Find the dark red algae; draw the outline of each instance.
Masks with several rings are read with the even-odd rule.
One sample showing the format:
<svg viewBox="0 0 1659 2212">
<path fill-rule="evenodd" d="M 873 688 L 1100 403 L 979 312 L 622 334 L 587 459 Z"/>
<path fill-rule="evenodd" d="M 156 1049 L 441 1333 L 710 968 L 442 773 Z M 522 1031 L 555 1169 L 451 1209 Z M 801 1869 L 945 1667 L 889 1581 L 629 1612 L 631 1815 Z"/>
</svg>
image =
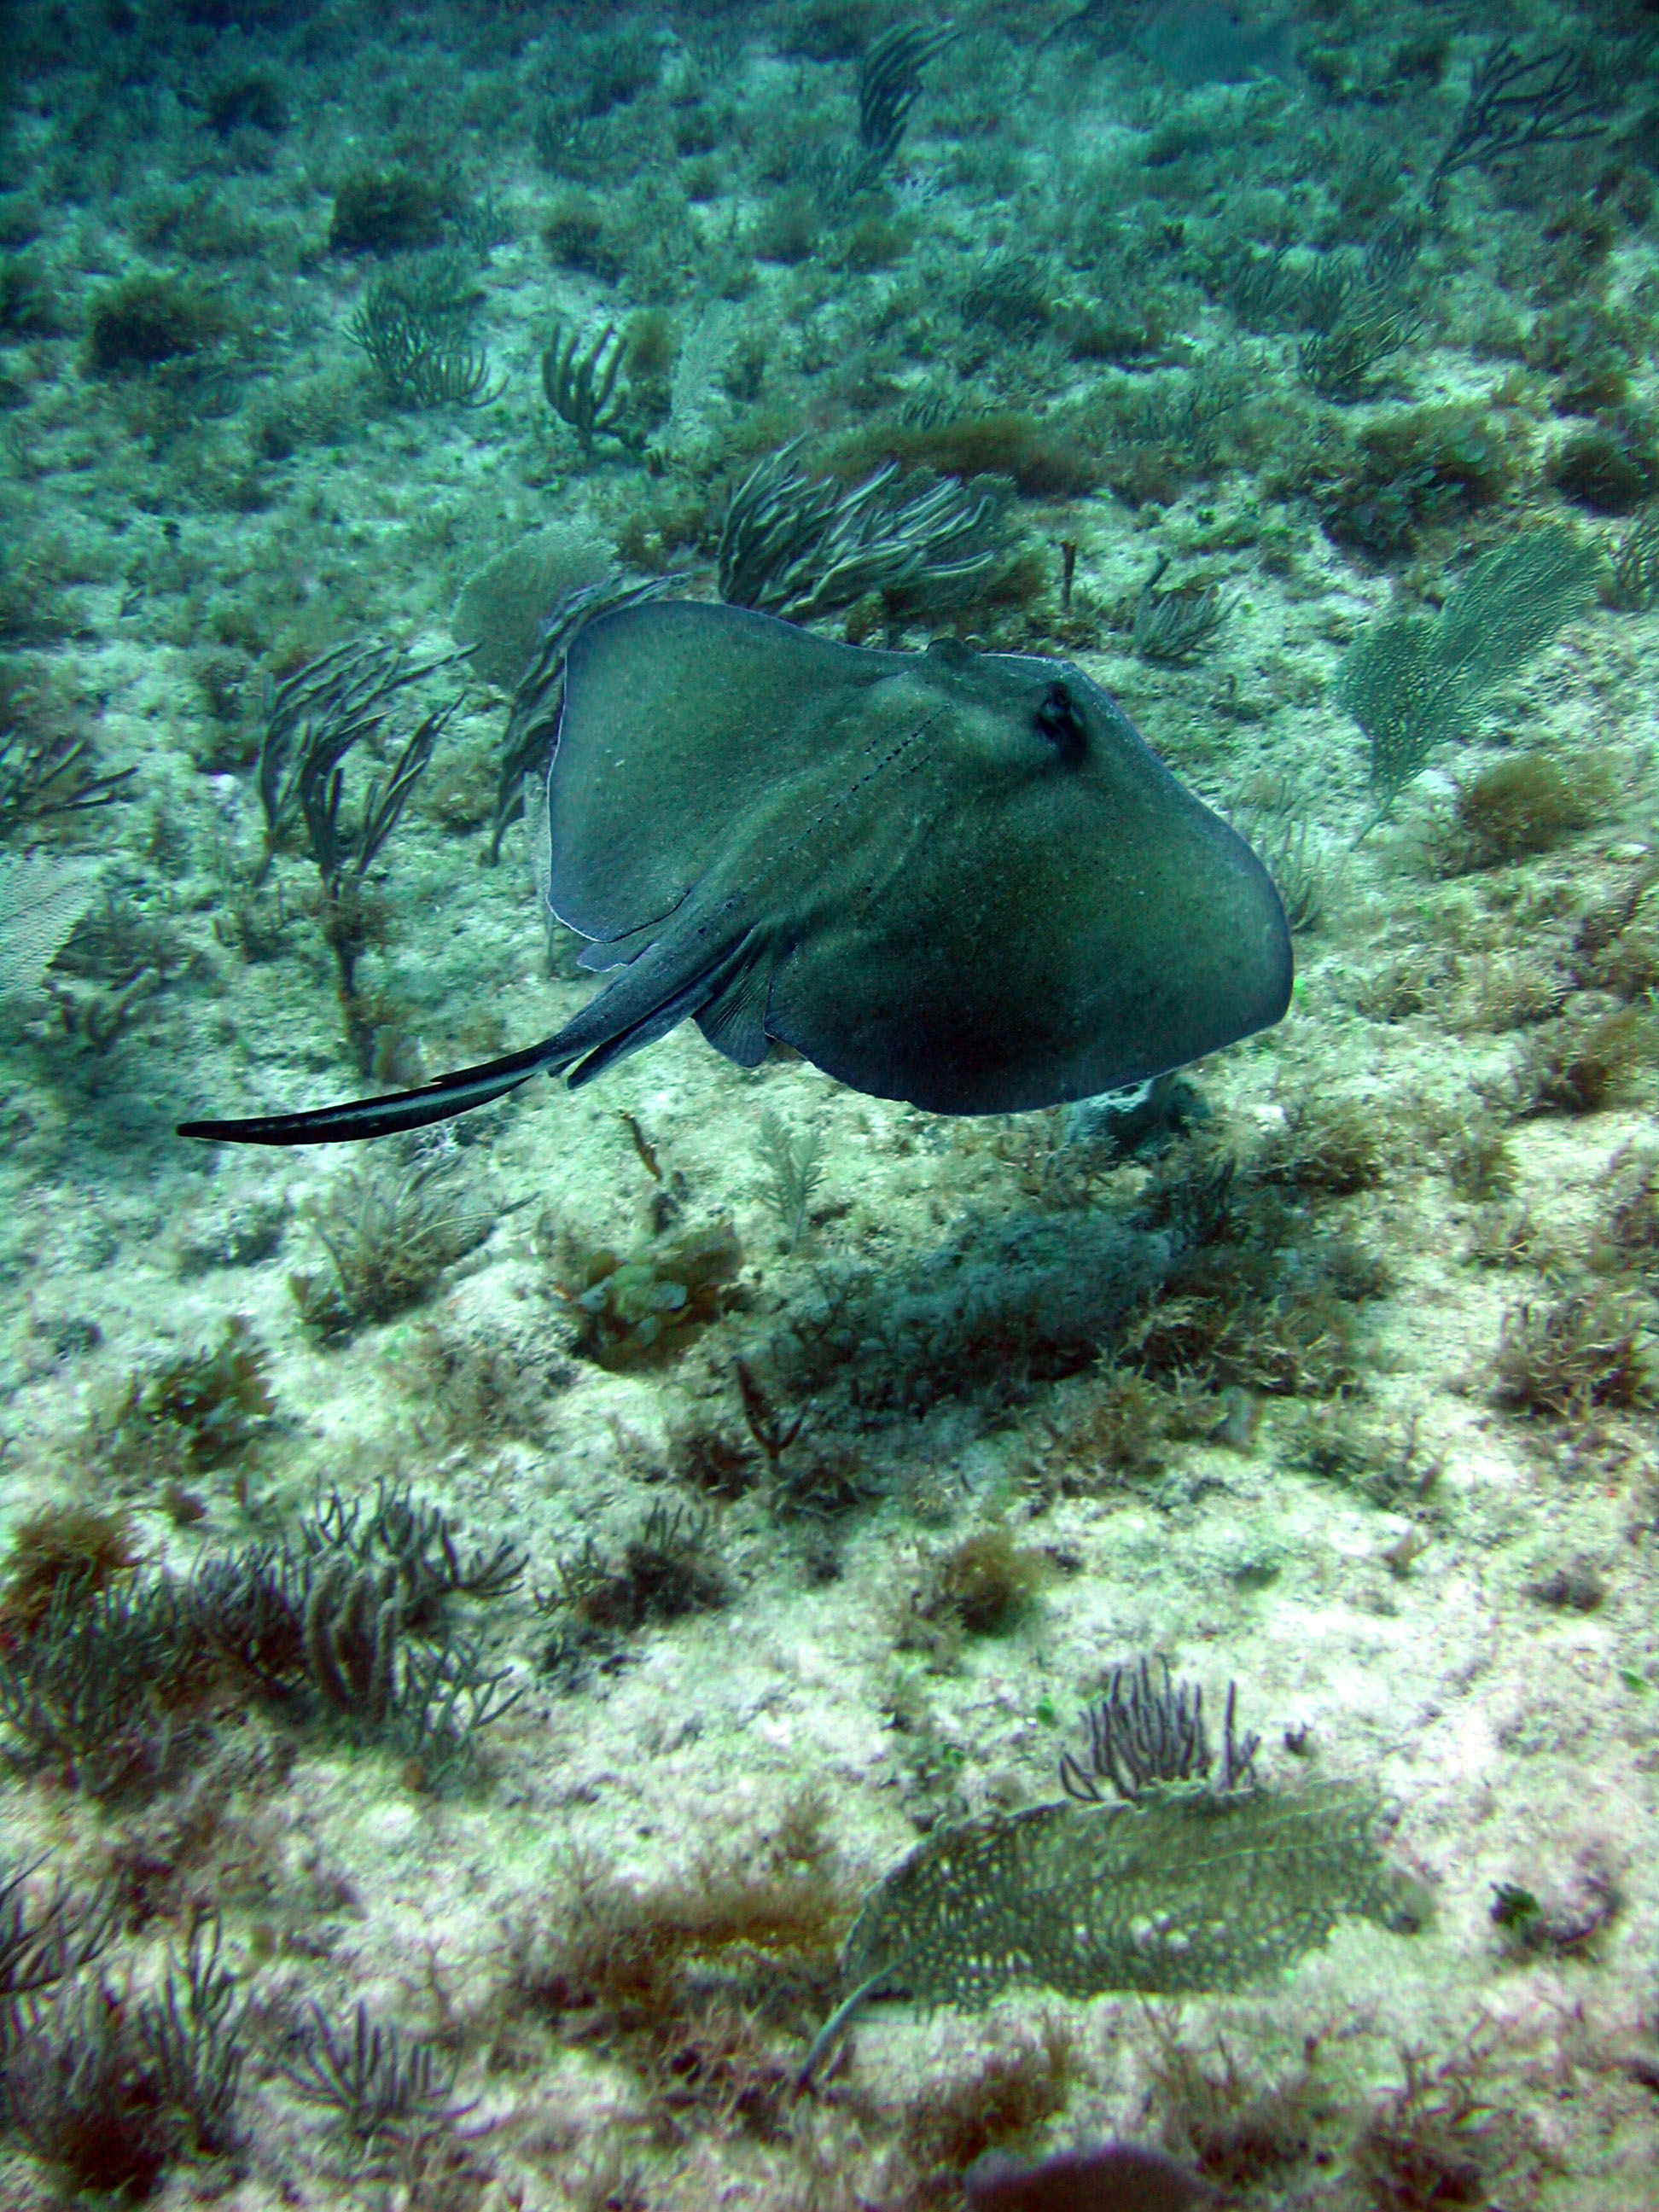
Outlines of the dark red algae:
<svg viewBox="0 0 1659 2212">
<path fill-rule="evenodd" d="M 989 2152 L 975 2160 L 963 2177 L 969 2212 L 1189 2212 L 1189 2208 L 1218 2207 L 1223 2200 L 1209 2185 L 1159 2151 L 1134 2144 L 1109 2142 L 1090 2148 L 1064 2152 L 1032 2164 L 999 2152 Z"/>
</svg>

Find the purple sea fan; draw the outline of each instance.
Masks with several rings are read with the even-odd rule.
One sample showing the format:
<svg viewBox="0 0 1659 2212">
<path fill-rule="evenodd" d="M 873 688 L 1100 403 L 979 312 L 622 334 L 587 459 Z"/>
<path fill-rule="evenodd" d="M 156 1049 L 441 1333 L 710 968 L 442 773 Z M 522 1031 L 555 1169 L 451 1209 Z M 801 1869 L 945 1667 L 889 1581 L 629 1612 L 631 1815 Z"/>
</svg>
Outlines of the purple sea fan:
<svg viewBox="0 0 1659 2212">
<path fill-rule="evenodd" d="M 48 854 L 0 854 L 0 999 L 33 988 L 91 902 L 100 865 L 95 859 Z"/>
</svg>

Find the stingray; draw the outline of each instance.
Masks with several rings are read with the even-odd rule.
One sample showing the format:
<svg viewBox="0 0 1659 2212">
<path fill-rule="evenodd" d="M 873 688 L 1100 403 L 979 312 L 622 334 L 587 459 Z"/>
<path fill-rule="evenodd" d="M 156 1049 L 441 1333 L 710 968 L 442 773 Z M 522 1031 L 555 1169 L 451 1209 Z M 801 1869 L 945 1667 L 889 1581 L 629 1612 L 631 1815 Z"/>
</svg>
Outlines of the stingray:
<svg viewBox="0 0 1659 2212">
<path fill-rule="evenodd" d="M 724 606 L 658 600 L 596 617 L 573 642 L 547 799 L 540 872 L 553 915 L 588 940 L 581 965 L 621 971 L 556 1033 L 507 1056 L 398 1094 L 254 1119 L 185 1122 L 185 1136 L 277 1145 L 373 1138 L 431 1123 L 494 1100 L 543 1071 L 579 1085 L 690 1018 L 720 1054 L 752 1068 L 776 1041 L 854 1089 L 951 1115 L 1006 1113 L 1073 1100 L 1146 1080 L 1275 1023 L 1286 1009 L 1292 975 L 1290 932 L 1269 875 L 1246 843 L 1157 760 L 1114 701 L 1069 662 L 978 652 L 948 640 L 919 654 L 836 645 L 780 620 Z"/>
</svg>

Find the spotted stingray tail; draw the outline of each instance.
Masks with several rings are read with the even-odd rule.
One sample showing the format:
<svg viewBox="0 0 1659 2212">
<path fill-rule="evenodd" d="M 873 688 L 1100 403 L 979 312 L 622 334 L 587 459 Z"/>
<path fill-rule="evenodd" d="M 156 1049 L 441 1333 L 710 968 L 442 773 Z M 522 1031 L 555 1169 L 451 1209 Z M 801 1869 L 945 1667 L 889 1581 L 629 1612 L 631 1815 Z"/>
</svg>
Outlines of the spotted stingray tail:
<svg viewBox="0 0 1659 2212">
<path fill-rule="evenodd" d="M 543 1070 L 557 1073 L 572 1055 L 561 1048 L 562 1034 L 497 1060 L 452 1073 L 413 1091 L 294 1113 L 235 1120 L 195 1120 L 178 1125 L 179 1135 L 207 1140 L 282 1146 L 368 1139 L 427 1126 L 500 1098 Z"/>
</svg>

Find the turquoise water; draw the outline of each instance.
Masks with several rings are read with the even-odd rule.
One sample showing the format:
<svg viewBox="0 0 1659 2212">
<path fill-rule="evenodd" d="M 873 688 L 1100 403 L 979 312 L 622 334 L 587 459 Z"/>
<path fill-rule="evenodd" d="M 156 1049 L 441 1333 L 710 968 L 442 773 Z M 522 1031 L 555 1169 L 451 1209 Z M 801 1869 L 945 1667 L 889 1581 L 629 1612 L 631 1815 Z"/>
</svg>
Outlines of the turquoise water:
<svg viewBox="0 0 1659 2212">
<path fill-rule="evenodd" d="M 1656 1016 L 1653 31 L 1642 12 L 962 7 L 947 23 L 859 3 L 629 11 L 109 3 L 7 10 L 0 165 L 0 2197 L 499 2208 L 1133 2205 L 1649 2207 L 1659 2202 L 1655 1996 Z M 559 1036 L 553 1073 L 422 1102 L 368 1141 L 270 1145 L 177 1130 L 410 1091 Z"/>
</svg>

